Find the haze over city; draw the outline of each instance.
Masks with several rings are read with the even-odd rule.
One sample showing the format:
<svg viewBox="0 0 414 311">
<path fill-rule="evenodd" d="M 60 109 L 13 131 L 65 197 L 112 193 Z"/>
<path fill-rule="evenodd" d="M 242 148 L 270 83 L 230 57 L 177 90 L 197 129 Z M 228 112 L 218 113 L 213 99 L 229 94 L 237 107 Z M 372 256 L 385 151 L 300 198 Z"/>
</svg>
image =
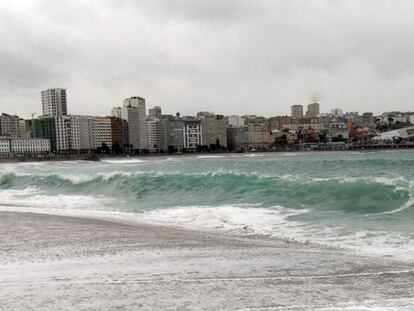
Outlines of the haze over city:
<svg viewBox="0 0 414 311">
<path fill-rule="evenodd" d="M 370 111 L 375 114 L 392 110 L 408 111 L 414 108 L 411 91 L 414 84 L 413 1 L 407 1 L 207 1 L 74 1 L 66 2 L 5 0 L 0 3 L 0 109 L 26 117 L 34 112 L 41 113 L 40 90 L 52 87 L 64 87 L 68 89 L 69 113 L 97 115 L 108 114 L 113 106 L 119 106 L 124 98 L 136 95 L 145 96 L 149 106 L 161 105 L 166 113 L 194 114 L 206 110 L 224 114 L 254 114 L 267 116 L 289 114 L 291 105 L 298 104 L 306 105 L 317 99 L 323 106 L 325 111 L 338 107 L 346 111 Z"/>
</svg>

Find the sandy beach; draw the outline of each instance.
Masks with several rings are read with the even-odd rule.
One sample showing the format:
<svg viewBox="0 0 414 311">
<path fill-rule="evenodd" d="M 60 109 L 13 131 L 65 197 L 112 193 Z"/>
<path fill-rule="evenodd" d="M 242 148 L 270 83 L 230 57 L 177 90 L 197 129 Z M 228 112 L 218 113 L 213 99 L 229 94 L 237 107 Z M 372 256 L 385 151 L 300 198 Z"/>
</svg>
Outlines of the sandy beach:
<svg viewBox="0 0 414 311">
<path fill-rule="evenodd" d="M 1 310 L 269 310 L 366 310 L 383 308 L 389 310 L 409 310 L 414 304 L 414 265 L 393 260 L 358 256 L 350 252 L 282 240 L 257 237 L 242 237 L 157 226 L 92 219 L 11 212 L 0 212 L 0 284 Z"/>
</svg>

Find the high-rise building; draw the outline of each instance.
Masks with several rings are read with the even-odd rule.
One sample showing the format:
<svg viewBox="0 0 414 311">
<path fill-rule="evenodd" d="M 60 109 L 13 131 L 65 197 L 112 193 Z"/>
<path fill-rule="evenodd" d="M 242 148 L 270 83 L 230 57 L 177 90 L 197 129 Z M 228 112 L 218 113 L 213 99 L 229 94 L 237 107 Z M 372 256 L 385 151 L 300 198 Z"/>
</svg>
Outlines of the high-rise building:
<svg viewBox="0 0 414 311">
<path fill-rule="evenodd" d="M 50 88 L 52 89 L 45 90 L 41 92 L 42 102 L 42 111 L 44 116 L 58 116 L 67 115 L 67 104 L 66 89 L 60 88 Z"/>
<path fill-rule="evenodd" d="M 59 116 L 54 118 L 55 119 L 56 133 L 56 147 L 57 151 L 61 151 L 70 150 L 77 148 L 73 146 L 72 131 L 72 122 L 71 117 L 67 116 Z"/>
<path fill-rule="evenodd" d="M 218 144 L 224 147 L 227 147 L 227 127 L 228 123 L 227 119 L 222 115 L 216 115 L 212 113 L 198 113 L 197 116 L 201 119 L 202 137 L 202 144 L 208 146 Z"/>
<path fill-rule="evenodd" d="M 121 120 L 122 124 L 121 132 L 122 138 L 122 146 L 126 147 L 129 146 L 129 134 L 128 121 L 122 117 L 122 107 L 115 107 L 117 108 L 113 108 L 111 113 L 113 117 Z"/>
<path fill-rule="evenodd" d="M 145 99 L 141 97 L 138 96 L 134 96 L 129 98 L 124 99 L 123 104 L 124 107 L 141 108 L 143 107 L 145 112 Z"/>
<path fill-rule="evenodd" d="M 291 106 L 291 113 L 292 119 L 298 119 L 303 118 L 303 106 L 301 105 L 295 105 Z"/>
<path fill-rule="evenodd" d="M 146 121 L 146 133 L 147 147 L 146 149 L 150 152 L 154 153 L 159 151 L 159 143 L 160 137 L 159 132 L 160 128 L 159 126 L 160 120 L 158 119 L 149 119 L 149 117 Z"/>
<path fill-rule="evenodd" d="M 317 103 L 313 103 L 308 105 L 307 110 L 306 116 L 309 117 L 317 117 L 320 113 L 320 105 Z"/>
<path fill-rule="evenodd" d="M 70 115 L 70 131 L 71 135 L 70 140 L 71 140 L 69 144 L 71 149 L 76 150 L 88 150 L 93 149 L 92 134 L 93 117 L 85 116 L 78 116 Z"/>
<path fill-rule="evenodd" d="M 111 148 L 113 143 L 112 138 L 112 134 L 111 121 L 110 117 L 94 117 L 92 123 L 92 143 L 93 149 L 100 147 L 104 144 L 108 147 Z"/>
<path fill-rule="evenodd" d="M 111 110 L 111 114 L 113 117 L 120 118 L 121 120 L 122 116 L 122 108 L 120 107 L 115 107 Z"/>
<path fill-rule="evenodd" d="M 123 145 L 123 123 L 127 122 L 121 119 L 122 118 L 113 117 L 109 117 L 111 125 L 111 132 L 112 140 L 112 144 L 118 144 L 121 148 Z"/>
<path fill-rule="evenodd" d="M 141 97 L 132 97 L 124 100 L 124 105 L 121 109 L 121 118 L 128 122 L 128 142 L 131 148 L 136 151 L 140 150 L 144 150 L 147 148 L 146 137 L 146 116 L 145 99 Z M 119 115 L 119 112 L 116 113 Z"/>
<path fill-rule="evenodd" d="M 179 113 L 177 113 L 176 116 L 168 115 L 162 115 L 159 124 L 160 150 L 164 152 L 181 152 L 184 147 L 184 141 L 183 122 L 181 118 Z"/>
<path fill-rule="evenodd" d="M 190 151 L 194 151 L 198 148 L 196 147 L 203 145 L 202 136 L 201 124 L 201 120 L 197 118 L 193 117 L 183 117 L 182 121 L 183 121 L 184 146 L 185 149 Z"/>
<path fill-rule="evenodd" d="M 149 118 L 152 119 L 160 119 L 161 117 L 161 107 L 157 106 L 154 107 L 149 109 Z"/>
</svg>

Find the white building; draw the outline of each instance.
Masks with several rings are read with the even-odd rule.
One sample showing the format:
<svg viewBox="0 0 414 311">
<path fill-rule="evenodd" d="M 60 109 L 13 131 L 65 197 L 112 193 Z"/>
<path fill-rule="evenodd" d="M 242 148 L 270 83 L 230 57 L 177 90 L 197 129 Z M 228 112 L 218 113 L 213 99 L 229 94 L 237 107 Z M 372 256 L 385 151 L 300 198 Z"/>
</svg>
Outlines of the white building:
<svg viewBox="0 0 414 311">
<path fill-rule="evenodd" d="M 159 120 L 147 119 L 146 122 L 146 133 L 147 149 L 151 152 L 157 152 L 159 149 L 158 128 Z"/>
<path fill-rule="evenodd" d="M 29 154 L 43 154 L 51 152 L 50 139 L 30 139 L 16 138 L 0 137 L 0 153 L 5 154 L 11 155 L 22 154 L 20 155 Z"/>
<path fill-rule="evenodd" d="M 11 139 L 10 142 L 10 151 L 13 153 L 29 154 L 38 153 L 49 153 L 51 149 L 50 144 L 50 140 L 46 139 Z"/>
<path fill-rule="evenodd" d="M 50 88 L 52 89 L 45 90 L 41 92 L 42 102 L 42 109 L 43 115 L 55 116 L 60 116 L 67 115 L 67 106 L 66 89 L 60 88 Z"/>
<path fill-rule="evenodd" d="M 414 137 L 414 126 L 411 127 L 403 128 L 382 133 L 377 136 L 373 137 L 373 140 L 380 141 L 391 141 L 395 139 L 406 139 Z"/>
<path fill-rule="evenodd" d="M 184 148 L 187 149 L 191 150 L 195 150 L 198 146 L 203 145 L 202 138 L 202 131 L 201 120 L 196 118 L 183 118 L 183 124 L 184 144 Z"/>
<path fill-rule="evenodd" d="M 6 153 L 10 153 L 10 139 L 6 138 L 0 138 L 0 153 L 4 154 Z"/>
<path fill-rule="evenodd" d="M 86 150 L 93 149 L 92 129 L 93 125 L 93 118 L 88 116 L 70 116 L 71 120 L 71 124 L 70 125 L 71 129 L 70 134 L 71 132 L 70 143 L 71 149 L 78 150 Z"/>
<path fill-rule="evenodd" d="M 60 116 L 55 118 L 56 141 L 56 149 L 57 151 L 74 149 L 72 145 L 73 145 L 72 132 L 72 121 L 70 116 Z"/>
</svg>

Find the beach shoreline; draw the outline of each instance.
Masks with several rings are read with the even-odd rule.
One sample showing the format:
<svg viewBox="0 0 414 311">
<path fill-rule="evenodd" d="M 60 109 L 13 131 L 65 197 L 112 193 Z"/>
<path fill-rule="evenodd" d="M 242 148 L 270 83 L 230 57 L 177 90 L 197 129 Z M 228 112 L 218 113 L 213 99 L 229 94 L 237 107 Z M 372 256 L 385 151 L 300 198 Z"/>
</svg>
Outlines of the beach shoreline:
<svg viewBox="0 0 414 311">
<path fill-rule="evenodd" d="M 353 153 L 353 152 L 364 153 L 393 152 L 414 152 L 414 147 L 408 148 L 360 148 L 338 149 L 325 149 L 304 150 L 300 149 L 296 150 L 277 150 L 261 151 L 263 150 L 240 152 L 210 152 L 178 153 L 169 154 L 165 153 L 144 154 L 124 156 L 120 155 L 109 155 L 103 156 L 93 155 L 93 156 L 85 154 L 78 156 L 74 154 L 69 156 L 54 157 L 50 156 L 42 158 L 7 157 L 0 157 L 0 164 L 17 163 L 37 163 L 48 162 L 52 163 L 57 162 L 73 162 L 78 161 L 99 162 L 105 160 L 116 160 L 139 159 L 164 158 L 173 157 L 181 158 L 186 157 L 213 157 L 218 156 L 222 157 L 231 156 L 248 156 L 253 154 L 266 155 L 289 154 L 322 154 Z"/>
<path fill-rule="evenodd" d="M 38 309 L 45 310 L 66 309 L 73 310 L 92 309 L 107 310 L 120 309 L 161 310 L 165 309 L 194 310 L 263 310 L 315 310 L 323 308 L 327 310 L 339 310 L 367 304 L 381 306 L 413 307 L 414 265 L 386 258 L 363 257 L 347 251 L 256 236 L 246 237 L 113 220 L 13 212 L 0 212 L 0 295 L 2 302 L 0 309 Z"/>
</svg>

